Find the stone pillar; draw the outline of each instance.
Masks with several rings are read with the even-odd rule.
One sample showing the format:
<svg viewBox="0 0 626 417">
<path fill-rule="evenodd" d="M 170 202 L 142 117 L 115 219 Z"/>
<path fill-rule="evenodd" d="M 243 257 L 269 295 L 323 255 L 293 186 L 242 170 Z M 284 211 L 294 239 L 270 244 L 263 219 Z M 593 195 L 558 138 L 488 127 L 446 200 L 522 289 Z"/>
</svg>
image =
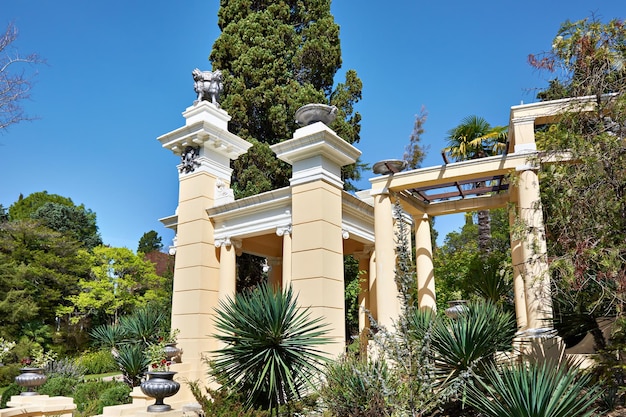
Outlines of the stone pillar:
<svg viewBox="0 0 626 417">
<path fill-rule="evenodd" d="M 283 237 L 282 264 L 282 288 L 284 289 L 288 288 L 291 284 L 292 276 L 292 253 L 291 230 L 291 225 L 288 226 L 277 228 L 276 234 Z"/>
<path fill-rule="evenodd" d="M 268 271 L 268 283 L 277 291 L 282 291 L 282 263 L 280 258 L 272 257 L 267 257 L 266 260 L 269 268 Z"/>
<path fill-rule="evenodd" d="M 225 301 L 229 298 L 234 299 L 236 292 L 236 262 L 237 250 L 241 248 L 242 244 L 241 240 L 230 239 L 226 239 L 222 241 L 216 241 L 215 246 L 220 248 L 219 269 L 219 293 L 218 297 L 219 301 Z"/>
<path fill-rule="evenodd" d="M 436 300 L 434 270 L 432 250 L 432 243 L 430 229 L 430 220 L 426 213 L 421 216 L 415 216 L 413 219 L 415 223 L 416 261 L 418 300 L 419 309 L 426 310 L 436 311 Z"/>
<path fill-rule="evenodd" d="M 511 232 L 510 236 L 511 246 L 511 255 L 513 271 L 514 303 L 518 330 L 525 330 L 527 327 L 527 310 L 525 289 L 524 282 L 524 263 L 522 247 L 522 243 L 520 239 L 513 234 L 516 218 L 515 211 L 510 210 L 509 215 L 509 223 Z M 510 191 L 513 193 L 517 193 L 516 189 Z"/>
<path fill-rule="evenodd" d="M 353 255 L 359 260 L 359 285 L 360 289 L 358 297 L 359 313 L 358 312 L 359 322 L 359 332 L 361 335 L 361 341 L 365 341 L 370 327 L 369 322 L 368 313 L 370 309 L 369 279 L 370 275 L 371 255 L 374 248 L 368 245 L 360 252 L 355 252 Z M 365 337 L 362 336 L 365 332 Z"/>
<path fill-rule="evenodd" d="M 311 317 L 322 317 L 329 326 L 331 343 L 318 347 L 332 358 L 343 354 L 345 347 L 345 316 L 343 262 L 342 205 L 343 184 L 341 177 L 341 167 L 355 162 L 360 154 L 358 150 L 340 138 L 329 128 L 320 121 L 299 129 L 294 134 L 293 139 L 271 146 L 277 157 L 293 165 L 293 174 L 291 179 L 292 201 L 292 269 L 291 282 L 300 305 L 310 309 Z"/>
<path fill-rule="evenodd" d="M 371 191 L 374 198 L 375 238 L 375 250 L 376 262 L 375 287 L 376 301 L 371 303 L 376 305 L 377 321 L 379 325 L 391 329 L 394 321 L 399 317 L 398 288 L 395 280 L 396 258 L 395 247 L 393 205 L 388 190 L 384 189 L 377 192 Z"/>
<path fill-rule="evenodd" d="M 526 169 L 519 173 L 518 200 L 520 219 L 526 227 L 522 241 L 522 254 L 524 261 L 524 274 L 527 315 L 527 325 L 529 329 L 552 329 L 552 305 L 550 285 L 550 279 L 548 271 L 547 252 L 543 222 L 543 217 L 539 189 L 539 181 L 536 173 L 530 169 Z"/>
<path fill-rule="evenodd" d="M 205 209 L 233 199 L 230 187 L 231 172 L 230 162 L 246 151 L 252 145 L 226 130 L 230 117 L 224 110 L 204 101 L 186 109 L 183 115 L 186 121 L 184 126 L 158 138 L 163 147 L 182 157 L 179 167 L 179 195 L 176 222 L 177 241 L 172 302 L 172 329 L 179 329 L 178 344 L 184 351 L 182 358 L 184 363 L 176 365 L 179 377 L 191 380 L 204 379 L 206 374 L 201 357 L 205 352 L 213 350 L 217 347 L 215 339 L 210 337 L 214 329 L 213 319 L 220 292 L 220 262 L 214 240 L 214 229 Z"/>
</svg>

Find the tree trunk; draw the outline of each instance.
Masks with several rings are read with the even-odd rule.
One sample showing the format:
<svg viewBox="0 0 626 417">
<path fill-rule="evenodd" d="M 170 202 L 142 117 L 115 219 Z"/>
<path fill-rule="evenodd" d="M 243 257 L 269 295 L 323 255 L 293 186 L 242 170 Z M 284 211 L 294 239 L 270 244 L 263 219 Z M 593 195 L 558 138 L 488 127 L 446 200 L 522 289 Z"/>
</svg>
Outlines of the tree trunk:
<svg viewBox="0 0 626 417">
<path fill-rule="evenodd" d="M 479 247 L 482 257 L 486 257 L 490 253 L 491 247 L 490 215 L 489 210 L 479 210 L 478 213 L 478 233 Z"/>
</svg>

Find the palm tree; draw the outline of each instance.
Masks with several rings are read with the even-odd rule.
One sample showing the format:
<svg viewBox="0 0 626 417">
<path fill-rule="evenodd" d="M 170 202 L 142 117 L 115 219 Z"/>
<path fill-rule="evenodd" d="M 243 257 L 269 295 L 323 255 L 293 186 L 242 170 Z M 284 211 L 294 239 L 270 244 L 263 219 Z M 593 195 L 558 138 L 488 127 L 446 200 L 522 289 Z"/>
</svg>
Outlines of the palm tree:
<svg viewBox="0 0 626 417">
<path fill-rule="evenodd" d="M 482 117 L 472 115 L 463 119 L 460 124 L 448 132 L 448 147 L 444 148 L 444 152 L 456 161 L 470 160 L 504 153 L 506 150 L 507 126 L 497 126 L 493 127 Z M 478 215 L 479 247 L 483 255 L 487 255 L 490 249 L 489 244 L 491 239 L 489 210 L 479 210 Z M 481 182 L 474 185 L 477 189 L 485 184 Z"/>
</svg>

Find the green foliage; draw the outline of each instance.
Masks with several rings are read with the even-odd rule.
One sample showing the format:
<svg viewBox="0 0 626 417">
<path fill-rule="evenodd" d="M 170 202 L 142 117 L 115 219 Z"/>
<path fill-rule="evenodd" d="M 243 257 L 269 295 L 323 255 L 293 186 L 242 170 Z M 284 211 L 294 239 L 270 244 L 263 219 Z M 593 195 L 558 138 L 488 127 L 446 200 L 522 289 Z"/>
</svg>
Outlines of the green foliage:
<svg viewBox="0 0 626 417">
<path fill-rule="evenodd" d="M 263 284 L 253 291 L 237 294 L 235 298 L 221 302 L 216 314 L 216 338 L 227 346 L 215 352 L 215 359 L 210 363 L 212 376 L 228 390 L 241 392 L 245 399 L 245 407 L 260 407 L 274 411 L 279 406 L 301 398 L 316 379 L 320 366 L 325 360 L 317 346 L 327 342 L 325 326 L 319 318 L 314 319 L 310 318 L 308 309 L 299 307 L 291 288 L 281 291 L 276 291 L 267 284 Z"/>
<path fill-rule="evenodd" d="M 16 395 L 20 395 L 25 389 L 20 386 L 16 383 L 12 381 L 5 389 L 2 393 L 0 400 L 0 408 L 7 408 L 7 402 L 10 401 L 12 396 Z"/>
<path fill-rule="evenodd" d="M 61 358 L 50 363 L 46 366 L 45 373 L 50 378 L 70 378 L 81 381 L 83 380 L 87 370 L 75 360 L 70 358 Z"/>
<path fill-rule="evenodd" d="M 148 366 L 149 361 L 144 352 L 144 347 L 139 344 L 126 344 L 118 347 L 115 359 L 123 373 L 125 383 L 132 387 L 139 386 Z"/>
<path fill-rule="evenodd" d="M 152 301 L 158 302 L 162 299 L 169 297 L 164 288 L 164 278 L 156 275 L 153 264 L 126 248 L 117 248 L 101 246 L 94 248 L 91 260 L 92 264 L 90 277 L 79 280 L 80 293 L 66 297 L 72 306 L 59 309 L 59 314 L 70 314 L 73 324 L 91 317 L 111 323 L 115 323 L 119 316 L 128 314 L 134 309 Z"/>
<path fill-rule="evenodd" d="M 138 386 L 150 362 L 146 352 L 149 347 L 158 345 L 175 337 L 177 331 L 170 331 L 169 317 L 167 317 L 155 306 L 149 304 L 144 307 L 136 309 L 132 314 L 120 317 L 117 324 L 102 325 L 94 329 L 91 333 L 96 345 L 108 350 L 112 350 L 115 362 L 123 374 L 125 382 L 131 386 Z"/>
<path fill-rule="evenodd" d="M 66 298 L 77 292 L 79 279 L 88 275 L 90 267 L 90 257 L 77 242 L 59 233 L 42 226 L 31 220 L 0 222 L 0 313 L 3 318 L 0 334 L 4 337 L 16 340 L 23 334 L 29 334 L 29 337 L 40 338 L 39 343 L 50 343 L 53 335 L 51 329 L 59 327 L 59 331 L 55 336 L 69 351 L 78 347 L 70 345 L 68 335 L 73 331 L 65 320 L 57 323 L 56 309 L 67 304 Z"/>
<path fill-rule="evenodd" d="M 37 209 L 30 217 L 41 222 L 48 228 L 55 230 L 80 242 L 88 249 L 92 249 L 97 246 L 102 244 L 102 240 L 98 231 L 95 213 L 85 209 L 82 205 L 78 207 L 48 202 Z"/>
<path fill-rule="evenodd" d="M 46 203 L 51 203 L 63 205 L 70 207 L 74 206 L 73 201 L 69 198 L 54 194 L 50 194 L 46 191 L 42 191 L 33 193 L 26 197 L 20 195 L 18 200 L 10 206 L 8 212 L 10 221 L 25 220 L 30 219 L 35 212 Z"/>
<path fill-rule="evenodd" d="M 358 336 L 359 328 L 359 308 L 358 297 L 361 290 L 361 281 L 363 278 L 358 268 L 359 264 L 358 260 L 352 256 L 346 256 L 344 259 L 344 293 L 345 301 L 346 323 L 346 335 L 349 340 L 353 336 Z"/>
<path fill-rule="evenodd" d="M 22 366 L 18 363 L 12 363 L 10 364 L 6 364 L 0 368 L 0 387 L 4 387 L 14 382 L 15 377 L 20 374 L 20 370 L 19 370 Z"/>
<path fill-rule="evenodd" d="M 599 393 L 598 387 L 588 385 L 591 376 L 582 373 L 575 368 L 558 367 L 549 361 L 540 364 L 534 363 L 505 367 L 501 370 L 491 366 L 484 374 L 484 379 L 477 380 L 477 384 L 468 386 L 469 397 L 468 402 L 481 411 L 481 415 L 488 417 L 508 417 L 513 416 L 536 417 L 589 417 L 594 415 L 593 405 Z"/>
<path fill-rule="evenodd" d="M 529 64 L 537 69 L 559 74 L 559 76 L 551 80 L 549 88 L 538 93 L 537 97 L 542 100 L 551 100 L 569 97 L 596 95 L 622 91 L 626 70 L 624 63 L 626 56 L 626 28 L 622 20 L 615 19 L 603 23 L 594 16 L 573 22 L 568 20 L 563 23 L 552 43 L 551 51 L 536 55 L 529 55 Z"/>
<path fill-rule="evenodd" d="M 467 379 L 474 375 L 482 375 L 487 367 L 494 363 L 496 352 L 510 350 L 516 330 L 516 323 L 512 314 L 504 312 L 491 302 L 476 302 L 467 304 L 467 310 L 454 319 L 450 319 L 441 315 L 436 317 L 431 329 L 431 347 L 435 353 L 435 358 L 436 373 L 444 385 L 464 385 Z"/>
<path fill-rule="evenodd" d="M 75 391 L 77 386 L 83 382 L 82 380 L 71 377 L 60 376 L 56 376 L 52 377 L 48 376 L 47 382 L 37 389 L 37 392 L 42 395 L 57 396 L 73 397 Z"/>
<path fill-rule="evenodd" d="M 107 381 L 98 380 L 94 381 L 89 381 L 76 385 L 73 397 L 77 406 L 78 416 L 83 417 L 102 414 L 103 407 L 107 406 L 130 403 L 131 399 L 129 395 L 131 390 L 126 384 L 116 381 Z"/>
<path fill-rule="evenodd" d="M 206 395 L 203 391 L 197 381 L 189 381 L 188 385 L 195 399 L 200 405 L 205 416 L 220 417 L 268 417 L 272 414 L 266 410 L 260 410 L 252 408 L 248 408 L 244 406 L 243 400 L 238 393 L 231 393 L 226 390 L 213 390 L 205 387 Z"/>
<path fill-rule="evenodd" d="M 70 198 L 54 194 L 48 194 L 46 190 L 30 194 L 27 198 L 21 198 L 9 207 L 9 219 L 13 221 L 33 219 L 38 220 L 43 225 L 83 244 L 86 248 L 90 249 L 103 243 L 97 229 L 96 214 L 82 205 L 76 206 Z"/>
<path fill-rule="evenodd" d="M 327 367 L 325 373 L 326 382 L 320 391 L 321 397 L 334 417 L 368 417 L 391 416 L 395 407 L 393 400 L 397 393 L 397 387 L 393 386 L 394 382 L 390 375 L 390 372 L 385 361 L 368 361 L 355 356 L 347 356 L 336 362 L 330 363 Z"/>
<path fill-rule="evenodd" d="M 84 369 L 86 374 L 99 374 L 117 371 L 119 368 L 112 355 L 110 350 L 104 349 L 93 352 L 85 352 L 76 359 L 77 363 Z"/>
<path fill-rule="evenodd" d="M 163 249 L 162 239 L 155 230 L 151 230 L 143 234 L 138 243 L 137 253 L 148 253 L 154 251 L 159 251 Z"/>
<path fill-rule="evenodd" d="M 338 26 L 330 13 L 330 1 L 309 2 L 275 1 L 250 2 L 239 0 L 222 3 L 217 17 L 222 33 L 214 43 L 210 58 L 214 67 L 223 71 L 225 89 L 221 104 L 232 117 L 229 127 L 233 132 L 253 143 L 253 147 L 234 163 L 233 188 L 237 197 L 246 196 L 288 185 L 291 167 L 277 160 L 267 146 L 290 138 L 297 126 L 294 121 L 295 111 L 304 104 L 323 103 L 338 107 L 337 118 L 332 126 L 338 134 L 350 143 L 359 142 L 360 116 L 352 107 L 361 97 L 361 82 L 353 70 L 347 71 L 345 82 L 339 83 L 334 90 L 334 77 L 341 65 L 341 57 Z M 343 174 L 348 179 L 357 177 L 355 165 Z"/>
</svg>

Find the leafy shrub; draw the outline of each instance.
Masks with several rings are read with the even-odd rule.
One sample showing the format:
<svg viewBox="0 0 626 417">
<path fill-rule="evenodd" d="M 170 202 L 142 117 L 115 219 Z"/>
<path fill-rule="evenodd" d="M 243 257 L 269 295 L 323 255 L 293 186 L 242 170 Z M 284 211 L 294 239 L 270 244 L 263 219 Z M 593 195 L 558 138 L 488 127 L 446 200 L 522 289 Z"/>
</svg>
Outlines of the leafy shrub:
<svg viewBox="0 0 626 417">
<path fill-rule="evenodd" d="M 97 414 L 102 414 L 102 408 L 108 406 L 130 403 L 132 399 L 130 396 L 131 388 L 126 384 L 118 382 L 115 382 L 100 395 L 98 402 Z"/>
<path fill-rule="evenodd" d="M 109 350 L 102 349 L 94 352 L 89 352 L 82 355 L 78 358 L 76 360 L 79 365 L 84 368 L 86 374 L 99 374 L 117 371 L 119 371 L 119 368 L 113 357 L 113 356 Z"/>
<path fill-rule="evenodd" d="M 6 408 L 6 405 L 13 395 L 20 395 L 21 393 L 24 389 L 14 382 L 10 384 L 9 384 L 4 391 L 0 399 L 0 408 Z"/>
<path fill-rule="evenodd" d="M 390 416 L 395 408 L 391 402 L 396 390 L 385 361 L 369 361 L 352 356 L 349 356 L 327 366 L 325 374 L 326 382 L 320 391 L 320 395 L 330 412 L 336 417 L 367 417 Z"/>
<path fill-rule="evenodd" d="M 77 385 L 73 396 L 78 412 L 84 415 L 97 415 L 102 413 L 102 407 L 107 406 L 129 403 L 132 399 L 129 397 L 130 387 L 124 383 L 117 381 L 109 381 L 97 380 L 95 381 L 90 381 Z"/>
<path fill-rule="evenodd" d="M 69 358 L 62 358 L 62 359 L 51 362 L 46 368 L 45 372 L 48 378 L 60 377 L 64 377 L 74 379 L 80 381 L 84 380 L 85 373 L 85 369 L 81 366 L 75 361 Z"/>
<path fill-rule="evenodd" d="M 225 390 L 216 391 L 205 387 L 208 396 L 203 393 L 197 381 L 187 382 L 190 389 L 196 400 L 200 405 L 203 411 L 203 416 L 220 417 L 269 417 L 270 413 L 267 411 L 250 408 L 245 407 L 242 399 L 238 393 L 230 393 Z"/>
<path fill-rule="evenodd" d="M 20 375 L 20 371 L 21 365 L 14 363 L 6 365 L 0 367 L 0 386 L 6 386 L 14 382 L 16 376 Z"/>
<path fill-rule="evenodd" d="M 81 381 L 71 377 L 58 376 L 54 377 L 48 377 L 47 382 L 37 389 L 38 394 L 53 396 L 61 396 L 72 397 L 77 386 Z"/>
</svg>

